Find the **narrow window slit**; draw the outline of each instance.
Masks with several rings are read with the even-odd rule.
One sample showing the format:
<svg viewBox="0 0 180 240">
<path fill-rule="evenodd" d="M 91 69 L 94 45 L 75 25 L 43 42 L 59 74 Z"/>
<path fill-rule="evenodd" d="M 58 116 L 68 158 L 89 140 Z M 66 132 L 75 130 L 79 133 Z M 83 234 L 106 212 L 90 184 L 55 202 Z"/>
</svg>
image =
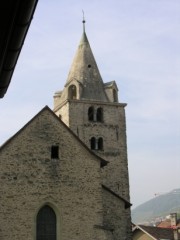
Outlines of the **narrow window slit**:
<svg viewBox="0 0 180 240">
<path fill-rule="evenodd" d="M 51 149 L 51 159 L 59 159 L 59 146 L 52 146 Z"/>
</svg>

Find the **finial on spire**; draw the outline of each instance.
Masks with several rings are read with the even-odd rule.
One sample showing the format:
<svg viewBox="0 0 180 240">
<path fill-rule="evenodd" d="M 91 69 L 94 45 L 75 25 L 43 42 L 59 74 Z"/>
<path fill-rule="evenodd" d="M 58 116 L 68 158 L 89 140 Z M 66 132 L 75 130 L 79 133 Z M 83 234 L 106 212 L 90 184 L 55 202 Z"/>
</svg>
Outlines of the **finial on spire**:
<svg viewBox="0 0 180 240">
<path fill-rule="evenodd" d="M 82 9 L 83 17 L 83 22 L 82 20 L 83 26 L 83 32 L 85 32 L 85 21 L 86 23 L 84 16 L 84 11 Z"/>
</svg>

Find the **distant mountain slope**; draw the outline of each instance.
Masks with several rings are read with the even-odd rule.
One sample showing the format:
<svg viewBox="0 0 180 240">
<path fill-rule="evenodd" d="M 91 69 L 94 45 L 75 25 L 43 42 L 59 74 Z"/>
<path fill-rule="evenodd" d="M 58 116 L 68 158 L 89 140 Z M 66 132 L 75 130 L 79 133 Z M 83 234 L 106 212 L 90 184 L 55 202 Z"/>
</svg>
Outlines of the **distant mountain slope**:
<svg viewBox="0 0 180 240">
<path fill-rule="evenodd" d="M 180 189 L 176 189 L 166 194 L 162 194 L 148 201 L 143 204 L 139 205 L 139 206 L 132 210 L 132 222 L 136 224 L 142 223 L 153 220 L 156 218 L 166 216 L 174 212 L 180 212 Z"/>
</svg>

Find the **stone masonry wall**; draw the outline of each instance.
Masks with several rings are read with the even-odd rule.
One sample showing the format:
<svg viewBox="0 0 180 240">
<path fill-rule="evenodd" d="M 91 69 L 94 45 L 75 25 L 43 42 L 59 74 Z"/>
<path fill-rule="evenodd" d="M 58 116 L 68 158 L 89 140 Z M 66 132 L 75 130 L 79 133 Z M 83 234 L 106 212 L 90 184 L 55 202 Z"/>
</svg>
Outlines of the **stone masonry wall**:
<svg viewBox="0 0 180 240">
<path fill-rule="evenodd" d="M 0 179 L 0 239 L 5 240 L 13 239 L 14 240 L 36 240 L 36 216 L 40 208 L 45 204 L 49 204 L 54 210 L 57 216 L 57 229 L 58 235 L 57 240 L 67 240 L 71 239 L 76 240 L 86 239 L 87 240 L 97 239 L 104 240 L 104 231 L 97 231 L 93 225 L 102 225 L 102 194 L 100 174 L 100 161 L 81 145 L 81 144 L 59 121 L 50 111 L 45 109 L 12 139 L 0 148 L 0 167 L 1 165 Z M 51 145 L 59 145 L 59 159 L 51 159 Z"/>
<path fill-rule="evenodd" d="M 103 196 L 104 202 L 103 200 L 104 206 L 104 226 L 111 231 L 113 238 L 111 239 L 116 240 L 128 240 L 132 239 L 131 228 L 130 210 L 125 208 L 124 202 L 118 198 L 119 197 L 113 195 L 105 189 L 103 189 Z"/>
<path fill-rule="evenodd" d="M 102 137 L 104 142 L 104 147 L 103 151 L 94 150 L 95 154 L 100 156 L 109 162 L 108 166 L 103 169 L 103 173 L 104 184 L 108 186 L 117 193 L 129 200 L 129 182 L 128 169 L 127 154 L 126 131 L 126 125 L 124 105 L 117 103 L 107 103 L 88 101 L 80 101 L 76 100 L 74 101 L 69 101 L 55 114 L 60 114 L 63 116 L 62 119 L 79 138 L 90 148 L 90 141 L 91 137 Z M 92 106 L 97 109 L 99 107 L 103 107 L 103 122 L 93 122 L 88 120 L 88 108 Z"/>
</svg>

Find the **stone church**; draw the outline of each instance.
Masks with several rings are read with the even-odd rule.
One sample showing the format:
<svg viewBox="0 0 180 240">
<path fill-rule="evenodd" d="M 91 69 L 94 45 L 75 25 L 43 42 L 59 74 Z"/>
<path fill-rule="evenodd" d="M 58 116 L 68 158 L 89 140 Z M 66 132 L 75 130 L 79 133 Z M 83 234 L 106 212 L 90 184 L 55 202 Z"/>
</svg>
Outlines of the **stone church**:
<svg viewBox="0 0 180 240">
<path fill-rule="evenodd" d="M 53 111 L 46 106 L 13 136 L 2 145 L 0 151 L 0 240 L 104 240 L 131 240 L 131 225 L 128 171 L 126 134 L 125 103 L 118 102 L 118 88 L 115 81 L 104 83 L 101 76 L 90 46 L 85 30 L 85 21 L 83 21 L 83 33 L 73 61 L 63 90 L 55 93 L 54 98 L 54 107 Z"/>
</svg>

